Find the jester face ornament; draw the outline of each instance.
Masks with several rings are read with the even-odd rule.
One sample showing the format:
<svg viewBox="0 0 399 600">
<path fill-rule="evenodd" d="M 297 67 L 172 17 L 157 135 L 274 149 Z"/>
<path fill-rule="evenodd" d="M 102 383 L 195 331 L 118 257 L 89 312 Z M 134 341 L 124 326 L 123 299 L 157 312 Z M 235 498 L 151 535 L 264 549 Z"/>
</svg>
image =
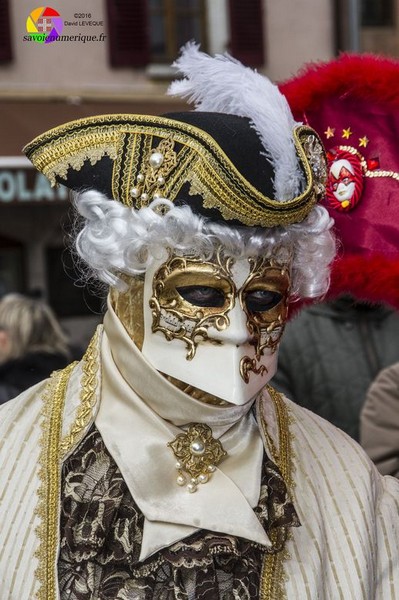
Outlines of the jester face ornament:
<svg viewBox="0 0 399 600">
<path fill-rule="evenodd" d="M 144 286 L 144 339 L 142 351 L 147 360 L 159 371 L 233 404 L 241 405 L 253 398 L 275 373 L 277 357 L 276 349 L 284 328 L 286 319 L 290 281 L 289 264 L 278 264 L 269 258 L 246 258 L 234 259 L 219 251 L 209 262 L 192 256 L 169 255 L 153 264 L 146 274 Z"/>
<path fill-rule="evenodd" d="M 361 165 L 361 161 L 357 153 L 352 153 L 347 150 L 338 148 L 333 152 L 328 153 L 329 163 L 328 181 L 326 193 L 327 200 L 332 207 L 339 211 L 349 211 L 355 207 L 359 201 L 363 190 L 363 175 Z"/>
</svg>

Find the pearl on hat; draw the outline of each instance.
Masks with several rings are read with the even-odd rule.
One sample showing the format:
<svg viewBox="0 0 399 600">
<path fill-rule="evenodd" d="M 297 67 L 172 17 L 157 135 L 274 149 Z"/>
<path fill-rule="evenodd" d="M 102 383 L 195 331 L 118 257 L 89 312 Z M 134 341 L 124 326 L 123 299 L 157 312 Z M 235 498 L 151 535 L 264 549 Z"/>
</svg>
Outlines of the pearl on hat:
<svg viewBox="0 0 399 600">
<path fill-rule="evenodd" d="M 149 158 L 149 162 L 152 167 L 156 169 L 160 167 L 162 164 L 164 160 L 164 156 L 162 153 L 158 152 L 153 152 Z"/>
<path fill-rule="evenodd" d="M 139 194 L 139 191 L 137 187 L 133 187 L 130 191 L 130 195 L 135 198 L 137 198 Z"/>
</svg>

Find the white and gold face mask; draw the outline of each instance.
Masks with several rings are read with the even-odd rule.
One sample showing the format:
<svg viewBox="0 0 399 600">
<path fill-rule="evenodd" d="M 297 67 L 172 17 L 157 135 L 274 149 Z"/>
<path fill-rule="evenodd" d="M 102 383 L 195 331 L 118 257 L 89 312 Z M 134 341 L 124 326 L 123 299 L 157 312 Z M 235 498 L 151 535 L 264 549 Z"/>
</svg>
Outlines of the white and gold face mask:
<svg viewBox="0 0 399 600">
<path fill-rule="evenodd" d="M 271 258 L 245 258 L 237 260 L 226 256 L 220 250 L 209 262 L 193 257 L 175 255 L 167 256 L 153 264 L 146 274 L 144 285 L 144 337 L 142 351 L 147 360 L 159 371 L 233 404 L 241 405 L 253 398 L 275 373 L 277 356 L 276 349 L 284 328 L 290 284 L 289 264 L 276 264 Z"/>
</svg>

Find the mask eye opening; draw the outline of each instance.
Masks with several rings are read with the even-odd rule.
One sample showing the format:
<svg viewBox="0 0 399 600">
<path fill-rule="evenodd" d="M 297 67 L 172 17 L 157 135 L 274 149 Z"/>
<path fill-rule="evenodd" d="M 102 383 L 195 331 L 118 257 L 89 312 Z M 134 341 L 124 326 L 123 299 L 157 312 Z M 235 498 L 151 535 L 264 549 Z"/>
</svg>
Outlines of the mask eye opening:
<svg viewBox="0 0 399 600">
<path fill-rule="evenodd" d="M 255 289 L 245 293 L 243 301 L 247 311 L 252 314 L 255 313 L 262 313 L 267 312 L 276 307 L 280 303 L 284 296 L 280 292 L 262 289 Z"/>
<path fill-rule="evenodd" d="M 190 285 L 188 286 L 182 286 L 176 287 L 176 290 L 185 301 L 195 306 L 206 308 L 222 308 L 226 302 L 226 297 L 223 291 L 216 287 L 201 285 Z"/>
</svg>

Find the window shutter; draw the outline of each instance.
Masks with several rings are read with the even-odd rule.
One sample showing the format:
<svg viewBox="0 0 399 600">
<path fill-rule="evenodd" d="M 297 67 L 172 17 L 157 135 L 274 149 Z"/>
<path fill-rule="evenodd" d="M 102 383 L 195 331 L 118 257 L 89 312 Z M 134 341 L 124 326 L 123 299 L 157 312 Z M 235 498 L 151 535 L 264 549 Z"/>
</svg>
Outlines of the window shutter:
<svg viewBox="0 0 399 600">
<path fill-rule="evenodd" d="M 230 24 L 230 51 L 232 55 L 246 65 L 254 67 L 258 67 L 264 65 L 264 42 L 263 29 L 264 25 L 263 18 L 262 0 L 229 0 Z"/>
<path fill-rule="evenodd" d="M 8 0 L 0 0 L 0 29 L 1 33 L 0 40 L 0 63 L 8 62 L 12 60 L 11 35 L 11 27 Z"/>
<path fill-rule="evenodd" d="M 149 51 L 147 0 L 107 0 L 106 4 L 107 8 L 110 64 L 115 67 L 123 67 L 127 66 L 136 67 L 142 67 L 148 65 L 150 56 Z"/>
</svg>

